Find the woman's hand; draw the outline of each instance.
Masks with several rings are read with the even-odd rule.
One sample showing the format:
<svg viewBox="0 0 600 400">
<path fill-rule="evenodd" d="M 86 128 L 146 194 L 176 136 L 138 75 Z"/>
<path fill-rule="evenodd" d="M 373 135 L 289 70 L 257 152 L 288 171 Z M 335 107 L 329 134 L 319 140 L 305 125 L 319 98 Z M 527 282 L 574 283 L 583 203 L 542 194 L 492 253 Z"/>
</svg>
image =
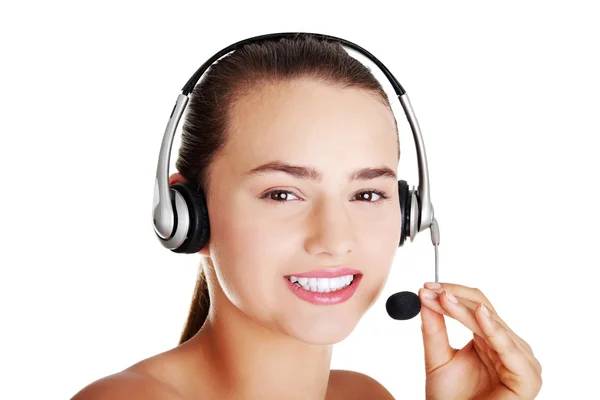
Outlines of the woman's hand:
<svg viewBox="0 0 600 400">
<path fill-rule="evenodd" d="M 534 399 L 539 392 L 542 384 L 541 365 L 534 356 L 531 347 L 511 330 L 503 320 L 499 318 L 490 302 L 480 290 L 450 283 L 441 283 L 437 288 L 429 283 L 424 285 L 432 290 L 422 289 L 418 292 L 422 303 L 421 313 L 426 373 L 426 400 L 509 399 Z M 449 344 L 444 315 L 456 319 L 473 332 L 473 339 L 460 350 L 452 348 Z M 489 310 L 490 318 L 487 317 L 482 304 Z M 434 298 L 427 298 L 427 293 L 434 294 Z M 453 302 L 452 294 L 458 302 Z"/>
</svg>

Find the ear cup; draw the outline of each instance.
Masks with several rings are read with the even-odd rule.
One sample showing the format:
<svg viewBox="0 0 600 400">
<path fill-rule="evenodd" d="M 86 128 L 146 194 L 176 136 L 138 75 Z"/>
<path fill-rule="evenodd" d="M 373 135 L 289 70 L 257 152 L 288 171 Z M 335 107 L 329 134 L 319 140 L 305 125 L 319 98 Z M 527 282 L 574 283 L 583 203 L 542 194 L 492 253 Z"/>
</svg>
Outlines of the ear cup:
<svg viewBox="0 0 600 400">
<path fill-rule="evenodd" d="M 420 209 L 417 194 L 415 190 L 409 190 L 410 202 L 410 208 L 408 217 L 409 227 L 407 228 L 408 232 L 408 238 L 409 236 L 412 242 L 415 238 L 419 230 L 418 230 L 420 219 Z"/>
<path fill-rule="evenodd" d="M 187 210 L 189 217 L 189 226 L 186 240 L 177 248 L 170 250 L 176 253 L 194 254 L 201 250 L 206 244 L 210 236 L 210 230 L 207 205 L 205 196 L 202 190 L 196 184 L 188 183 L 179 183 L 170 186 L 170 190 L 173 190 L 181 194 L 184 199 L 187 206 Z M 182 210 L 175 210 L 175 221 L 177 221 L 177 214 Z"/>
<path fill-rule="evenodd" d="M 410 226 L 411 202 L 412 194 L 406 181 L 402 180 L 398 180 L 398 188 L 399 200 L 401 212 L 401 235 L 399 245 L 400 248 L 406 239 L 409 235 Z"/>
</svg>

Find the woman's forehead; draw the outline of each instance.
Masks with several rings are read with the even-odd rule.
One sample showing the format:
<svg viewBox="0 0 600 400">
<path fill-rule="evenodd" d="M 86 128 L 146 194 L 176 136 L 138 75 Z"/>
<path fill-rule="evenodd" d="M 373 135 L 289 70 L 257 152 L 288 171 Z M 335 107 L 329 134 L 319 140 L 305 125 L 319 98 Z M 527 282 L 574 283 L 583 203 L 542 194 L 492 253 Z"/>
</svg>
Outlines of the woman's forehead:
<svg viewBox="0 0 600 400">
<path fill-rule="evenodd" d="M 346 175 L 357 168 L 387 166 L 394 170 L 398 164 L 398 139 L 395 122 L 391 110 L 372 94 L 363 89 L 343 88 L 319 82 L 297 82 L 291 85 L 284 84 L 264 86 L 237 99 L 231 115 L 226 143 L 220 154 L 220 167 L 213 165 L 227 175 L 235 175 L 242 179 L 247 171 L 257 166 L 276 160 L 298 165 L 311 165 L 326 171 L 328 176 Z"/>
<path fill-rule="evenodd" d="M 396 129 L 392 111 L 368 91 L 357 88 L 343 88 L 320 82 L 309 81 L 302 84 L 280 84 L 262 87 L 238 99 L 230 115 L 230 133 L 247 145 L 252 144 L 258 145 L 262 142 L 305 140 L 310 140 L 312 135 L 318 135 L 321 140 L 338 139 L 337 134 L 356 140 L 362 136 L 365 140 L 376 139 L 378 134 L 391 135 L 395 143 Z"/>
</svg>

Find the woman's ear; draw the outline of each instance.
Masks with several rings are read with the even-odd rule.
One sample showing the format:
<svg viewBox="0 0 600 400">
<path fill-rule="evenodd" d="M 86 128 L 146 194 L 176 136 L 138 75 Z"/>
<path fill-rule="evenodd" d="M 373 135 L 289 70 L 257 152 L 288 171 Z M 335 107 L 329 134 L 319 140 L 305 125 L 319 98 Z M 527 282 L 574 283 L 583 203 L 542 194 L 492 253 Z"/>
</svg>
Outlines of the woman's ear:
<svg viewBox="0 0 600 400">
<path fill-rule="evenodd" d="M 210 258 L 209 243 L 210 242 L 205 243 L 207 244 L 197 253 L 204 256 Z"/>
<path fill-rule="evenodd" d="M 169 186 L 171 186 L 178 183 L 183 183 L 187 182 L 187 180 L 184 176 L 179 173 L 173 173 L 169 178 Z"/>
</svg>

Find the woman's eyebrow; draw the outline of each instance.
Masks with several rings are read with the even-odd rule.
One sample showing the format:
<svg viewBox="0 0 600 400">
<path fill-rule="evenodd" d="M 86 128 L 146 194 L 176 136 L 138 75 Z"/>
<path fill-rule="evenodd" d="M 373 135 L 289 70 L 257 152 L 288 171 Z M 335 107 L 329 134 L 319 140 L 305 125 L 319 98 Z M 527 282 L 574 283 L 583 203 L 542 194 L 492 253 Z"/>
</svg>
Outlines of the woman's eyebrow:
<svg viewBox="0 0 600 400">
<path fill-rule="evenodd" d="M 300 179 L 308 179 L 319 182 L 322 180 L 323 174 L 312 167 L 292 165 L 278 160 L 264 164 L 252 169 L 244 174 L 247 176 L 260 175 L 258 174 L 273 172 L 283 172 Z M 382 177 L 397 180 L 397 176 L 394 170 L 384 165 L 377 168 L 364 168 L 358 169 L 349 174 L 348 179 L 349 182 L 356 180 L 370 180 Z"/>
</svg>

